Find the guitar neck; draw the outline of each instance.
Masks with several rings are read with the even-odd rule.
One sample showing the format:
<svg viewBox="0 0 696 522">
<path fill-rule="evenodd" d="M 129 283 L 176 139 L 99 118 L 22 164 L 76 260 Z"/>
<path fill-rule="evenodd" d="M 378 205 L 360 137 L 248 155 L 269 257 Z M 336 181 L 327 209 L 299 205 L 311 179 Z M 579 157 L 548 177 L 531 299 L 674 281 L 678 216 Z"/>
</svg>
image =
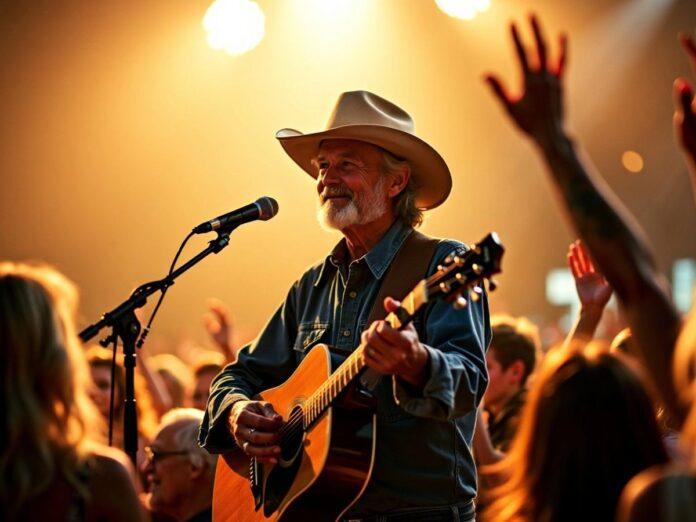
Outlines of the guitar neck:
<svg viewBox="0 0 696 522">
<path fill-rule="evenodd" d="M 304 424 L 305 428 L 312 424 L 331 404 L 335 399 L 358 375 L 365 366 L 365 346 L 362 342 L 324 383 L 308 398 L 304 406 Z M 422 280 L 401 302 L 401 308 L 397 313 L 389 313 L 385 319 L 393 328 L 400 329 L 408 324 L 416 313 L 427 301 L 426 280 Z"/>
</svg>

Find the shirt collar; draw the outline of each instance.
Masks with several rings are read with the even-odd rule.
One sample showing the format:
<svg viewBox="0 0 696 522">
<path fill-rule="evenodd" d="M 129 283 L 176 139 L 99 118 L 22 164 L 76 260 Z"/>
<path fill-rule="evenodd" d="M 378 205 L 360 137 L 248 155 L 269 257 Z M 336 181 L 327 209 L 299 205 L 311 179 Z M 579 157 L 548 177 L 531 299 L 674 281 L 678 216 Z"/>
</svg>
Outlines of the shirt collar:
<svg viewBox="0 0 696 522">
<path fill-rule="evenodd" d="M 387 268 L 391 263 L 406 238 L 413 229 L 397 219 L 391 226 L 376 245 L 360 259 L 364 261 L 376 279 L 381 279 Z M 317 276 L 314 286 L 317 286 L 325 275 L 336 269 L 347 254 L 346 241 L 344 237 L 334 248 L 324 261 Z"/>
</svg>

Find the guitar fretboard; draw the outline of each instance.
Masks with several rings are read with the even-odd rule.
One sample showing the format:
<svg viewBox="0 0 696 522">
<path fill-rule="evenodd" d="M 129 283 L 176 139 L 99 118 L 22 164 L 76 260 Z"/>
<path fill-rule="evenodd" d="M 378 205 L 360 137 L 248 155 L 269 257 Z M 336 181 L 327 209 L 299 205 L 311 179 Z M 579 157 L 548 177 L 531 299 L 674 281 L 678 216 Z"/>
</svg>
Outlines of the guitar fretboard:
<svg viewBox="0 0 696 522">
<path fill-rule="evenodd" d="M 339 367 L 306 401 L 303 406 L 303 422 L 305 429 L 323 414 L 336 398 L 358 375 L 365 366 L 365 346 L 361 343 Z M 411 316 L 427 302 L 427 293 L 426 280 L 422 280 L 402 301 L 401 307 Z M 393 328 L 399 328 L 402 324 L 398 317 L 393 313 L 389 313 L 385 319 Z"/>
</svg>

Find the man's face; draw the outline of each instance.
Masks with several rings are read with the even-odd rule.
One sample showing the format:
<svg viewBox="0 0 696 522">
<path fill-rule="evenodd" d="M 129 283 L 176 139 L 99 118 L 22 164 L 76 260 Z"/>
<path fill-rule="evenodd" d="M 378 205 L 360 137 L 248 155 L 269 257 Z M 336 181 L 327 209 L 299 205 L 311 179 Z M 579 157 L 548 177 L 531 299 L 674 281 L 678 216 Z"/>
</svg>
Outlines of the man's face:
<svg viewBox="0 0 696 522">
<path fill-rule="evenodd" d="M 209 393 L 211 382 L 216 376 L 218 372 L 214 370 L 201 372 L 196 378 L 191 403 L 192 407 L 205 410 Z"/>
<path fill-rule="evenodd" d="M 489 382 L 484 397 L 484 401 L 486 405 L 501 407 L 508 401 L 510 397 L 520 389 L 519 368 L 516 362 L 512 364 L 505 369 L 495 356 L 495 349 L 491 346 L 486 355 L 486 361 L 489 377 Z"/>
<path fill-rule="evenodd" d="M 321 145 L 315 161 L 319 174 L 317 179 L 318 203 L 318 218 L 324 227 L 342 230 L 350 226 L 370 223 L 385 214 L 390 206 L 386 176 L 381 173 L 380 152 L 376 146 L 355 140 L 325 140 Z"/>
<path fill-rule="evenodd" d="M 166 454 L 170 452 L 181 452 L 183 448 L 177 447 L 174 437 L 178 426 L 174 424 L 162 429 L 151 443 L 151 447 L 155 455 L 153 459 L 148 460 L 143 470 L 146 475 L 150 488 L 150 503 L 153 511 L 164 513 L 177 513 L 184 500 L 190 495 L 191 481 L 191 466 L 188 454 Z"/>
</svg>

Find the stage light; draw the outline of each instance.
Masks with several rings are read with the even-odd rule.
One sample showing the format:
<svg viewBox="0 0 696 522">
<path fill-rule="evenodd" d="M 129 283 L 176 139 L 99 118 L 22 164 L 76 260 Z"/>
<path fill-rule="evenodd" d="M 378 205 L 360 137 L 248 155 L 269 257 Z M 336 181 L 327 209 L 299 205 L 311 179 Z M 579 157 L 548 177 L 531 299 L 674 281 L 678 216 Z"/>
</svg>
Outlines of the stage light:
<svg viewBox="0 0 696 522">
<path fill-rule="evenodd" d="M 240 55 L 256 47 L 261 41 L 265 33 L 265 18 L 262 10 L 256 2 L 249 0 L 215 0 L 207 10 L 202 22 L 207 34 L 207 40 L 211 47 L 218 50 L 223 50 L 231 55 Z"/>
<path fill-rule="evenodd" d="M 436 0 L 436 3 L 441 10 L 450 16 L 462 19 L 469 20 L 473 19 L 478 13 L 483 12 L 490 6 L 490 0 Z"/>
<path fill-rule="evenodd" d="M 628 150 L 623 153 L 621 160 L 623 165 L 629 172 L 636 173 L 642 171 L 644 164 L 642 156 L 638 153 L 632 150 Z"/>
</svg>

